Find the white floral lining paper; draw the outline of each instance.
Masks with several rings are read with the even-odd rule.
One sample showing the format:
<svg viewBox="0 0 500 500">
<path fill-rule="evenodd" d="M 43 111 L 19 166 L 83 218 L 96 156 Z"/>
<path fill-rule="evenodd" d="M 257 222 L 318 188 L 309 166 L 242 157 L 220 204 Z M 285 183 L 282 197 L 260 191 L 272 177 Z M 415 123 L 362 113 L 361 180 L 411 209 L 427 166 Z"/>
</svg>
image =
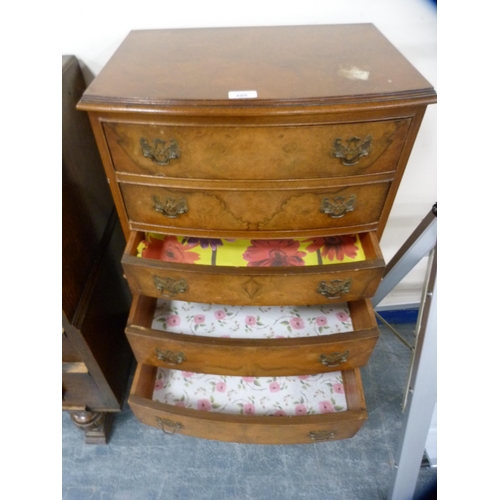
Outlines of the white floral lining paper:
<svg viewBox="0 0 500 500">
<path fill-rule="evenodd" d="M 347 406 L 341 372 L 336 372 L 313 375 L 282 377 L 246 377 L 213 375 L 158 368 L 153 400 L 158 402 L 198 410 L 234 414 L 269 416 L 297 416 L 347 411 Z"/>
<path fill-rule="evenodd" d="M 264 307 L 219 305 L 177 301 L 167 301 L 158 299 L 153 321 L 151 325 L 153 329 L 176 333 L 212 337 L 220 337 L 250 339 L 265 339 L 307 337 L 352 332 L 353 327 L 347 303 L 341 303 L 317 306 L 286 306 Z"/>
</svg>

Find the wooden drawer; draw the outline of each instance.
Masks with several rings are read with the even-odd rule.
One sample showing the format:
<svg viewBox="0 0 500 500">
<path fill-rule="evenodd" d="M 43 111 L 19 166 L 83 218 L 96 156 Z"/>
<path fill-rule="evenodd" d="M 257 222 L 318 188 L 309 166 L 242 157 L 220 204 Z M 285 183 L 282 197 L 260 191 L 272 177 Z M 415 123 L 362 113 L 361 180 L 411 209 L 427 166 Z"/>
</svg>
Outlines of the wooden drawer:
<svg viewBox="0 0 500 500">
<path fill-rule="evenodd" d="M 366 184 L 348 185 L 317 186 L 301 188 L 285 182 L 279 184 L 275 182 L 267 188 L 261 188 L 253 184 L 237 186 L 233 183 L 227 183 L 221 188 L 219 182 L 215 188 L 207 183 L 203 189 L 189 188 L 185 189 L 159 186 L 119 183 L 131 229 L 159 231 L 165 233 L 188 235 L 205 235 L 216 234 L 220 237 L 253 237 L 257 238 L 303 236 L 314 234 L 333 234 L 335 228 L 337 233 L 368 231 L 377 227 L 390 185 L 389 181 Z"/>
<path fill-rule="evenodd" d="M 290 126 L 194 126 L 105 122 L 103 126 L 115 170 L 119 172 L 180 178 L 205 179 L 295 179 L 344 176 L 395 171 L 410 124 L 411 119 L 400 120 L 326 125 Z"/>
<path fill-rule="evenodd" d="M 237 305 L 302 305 L 325 304 L 333 302 L 345 302 L 373 297 L 382 277 L 385 265 L 376 236 L 372 233 L 359 234 L 366 258 L 364 261 L 324 266 L 290 267 L 248 267 L 208 266 L 155 260 L 136 257 L 138 243 L 145 237 L 140 233 L 132 232 L 123 257 L 122 262 L 126 277 L 133 294 L 195 302 Z"/>
<path fill-rule="evenodd" d="M 238 338 L 238 332 L 230 338 L 212 337 L 174 333 L 152 328 L 157 299 L 143 296 L 135 296 L 126 330 L 127 336 L 138 362 L 150 365 L 181 369 L 187 371 L 229 375 L 262 376 L 303 375 L 342 370 L 349 370 L 366 364 L 377 341 L 379 334 L 372 306 L 369 300 L 354 301 L 348 304 L 353 328 L 353 332 L 313 336 L 289 338 L 263 339 L 259 338 L 247 339 Z M 306 320 L 306 329 L 314 330 Z M 262 318 L 267 312 L 263 312 L 258 321 L 265 322 Z M 241 329 L 246 328 L 242 323 Z"/>
<path fill-rule="evenodd" d="M 366 408 L 360 374 L 358 369 L 342 372 L 347 410 L 342 412 L 286 417 L 246 415 L 208 412 L 157 402 L 152 400 L 157 368 L 149 365 L 138 364 L 129 399 L 129 403 L 136 417 L 145 424 L 160 428 L 167 433 L 179 433 L 209 439 L 245 443 L 268 444 L 288 444 L 311 443 L 349 438 L 356 434 L 367 418 Z"/>
</svg>

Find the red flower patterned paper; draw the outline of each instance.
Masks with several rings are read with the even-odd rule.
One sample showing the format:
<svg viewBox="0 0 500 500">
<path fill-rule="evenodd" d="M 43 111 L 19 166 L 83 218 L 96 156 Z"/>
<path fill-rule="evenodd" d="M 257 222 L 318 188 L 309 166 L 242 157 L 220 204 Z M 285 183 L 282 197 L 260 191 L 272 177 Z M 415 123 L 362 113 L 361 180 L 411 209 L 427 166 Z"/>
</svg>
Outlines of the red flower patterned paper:
<svg viewBox="0 0 500 500">
<path fill-rule="evenodd" d="M 196 243 L 180 243 L 175 236 L 167 236 L 162 240 L 151 238 L 141 255 L 145 258 L 174 262 L 186 263 L 191 264 L 200 259 L 200 253 L 188 251 L 198 244 Z"/>
<path fill-rule="evenodd" d="M 345 257 L 355 258 L 357 255 L 358 247 L 355 245 L 356 241 L 356 235 L 345 235 L 343 236 L 334 236 L 322 238 L 314 238 L 306 241 L 311 241 L 312 243 L 305 249 L 309 252 L 314 252 L 321 249 L 321 256 L 331 261 L 336 260 L 343 261 Z"/>
<path fill-rule="evenodd" d="M 251 240 L 251 246 L 244 252 L 243 257 L 248 263 L 248 267 L 274 267 L 301 266 L 305 265 L 303 258 L 307 253 L 298 250 L 300 243 L 294 240 Z"/>
</svg>

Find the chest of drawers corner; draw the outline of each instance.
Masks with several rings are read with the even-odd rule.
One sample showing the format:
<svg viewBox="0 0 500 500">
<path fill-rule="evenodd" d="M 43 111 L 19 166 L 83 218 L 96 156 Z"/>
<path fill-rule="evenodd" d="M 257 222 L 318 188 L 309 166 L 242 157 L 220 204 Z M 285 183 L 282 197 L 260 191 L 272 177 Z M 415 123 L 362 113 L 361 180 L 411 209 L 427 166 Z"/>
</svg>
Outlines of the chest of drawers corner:
<svg viewBox="0 0 500 500">
<path fill-rule="evenodd" d="M 132 31 L 85 93 L 77 107 L 88 112 L 123 229 L 128 241 L 121 263 L 134 297 L 126 332 L 138 364 L 129 402 L 138 419 L 169 433 L 182 433 L 205 438 L 251 443 L 305 443 L 353 437 L 367 417 L 359 368 L 366 364 L 379 336 L 370 298 L 375 294 L 385 266 L 379 243 L 427 105 L 437 100 L 433 88 L 371 24 L 353 25 Z M 196 409 L 172 402 L 153 401 L 153 391 L 169 377 L 159 370 L 235 378 L 241 377 L 241 386 L 251 380 L 266 380 L 270 387 L 279 387 L 276 377 L 298 377 L 302 384 L 334 375 L 342 382 L 345 410 L 303 411 L 298 403 L 293 418 L 282 419 L 254 413 L 242 404 L 240 413 L 202 411 L 216 406 L 212 397 Z M 258 339 L 201 337 L 152 326 L 157 306 L 164 301 L 169 304 L 220 304 L 219 319 L 237 307 L 243 318 L 248 308 L 327 307 L 341 302 L 352 319 L 352 332 L 333 335 Z M 330 265 L 292 266 L 286 263 L 269 267 L 215 266 L 138 257 L 137 248 L 152 233 L 181 241 L 327 241 L 331 243 L 354 234 L 365 255 L 363 260 Z M 226 391 L 226 378 L 210 384 Z"/>
</svg>

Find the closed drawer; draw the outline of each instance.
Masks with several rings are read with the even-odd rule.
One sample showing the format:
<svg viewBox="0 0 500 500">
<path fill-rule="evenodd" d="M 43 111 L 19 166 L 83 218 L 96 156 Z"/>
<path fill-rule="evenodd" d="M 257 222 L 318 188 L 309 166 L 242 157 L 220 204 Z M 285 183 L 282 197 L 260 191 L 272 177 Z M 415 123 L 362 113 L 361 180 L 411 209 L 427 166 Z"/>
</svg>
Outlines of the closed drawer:
<svg viewBox="0 0 500 500">
<path fill-rule="evenodd" d="M 157 305 L 157 299 L 135 295 L 126 330 L 127 337 L 138 362 L 151 365 L 212 374 L 259 376 L 306 375 L 332 371 L 352 369 L 366 364 L 377 341 L 379 333 L 370 300 L 363 300 L 344 304 L 321 307 L 293 307 L 241 308 L 228 306 L 171 302 L 167 302 Z"/>
<path fill-rule="evenodd" d="M 274 408 L 261 414 L 257 414 L 261 409 L 260 403 L 252 399 L 251 392 L 247 391 L 242 394 L 241 402 L 229 410 L 230 405 L 216 404 L 207 392 L 199 395 L 198 401 L 193 401 L 187 393 L 175 392 L 174 383 L 165 391 L 163 397 L 167 402 L 153 401 L 155 386 L 162 388 L 163 380 L 157 377 L 157 368 L 150 365 L 138 364 L 129 399 L 129 403 L 135 415 L 141 422 L 161 429 L 168 434 L 176 433 L 209 439 L 244 443 L 275 444 L 314 443 L 348 438 L 354 436 L 362 426 L 367 416 L 360 374 L 358 369 L 336 373 L 342 384 L 333 384 L 334 392 L 332 397 L 322 397 L 310 408 L 299 399 L 293 406 L 279 399 L 280 381 L 273 378 L 260 381 L 260 387 L 268 382 L 269 394 L 273 396 Z M 242 386 L 254 385 L 255 381 L 238 377 L 237 381 L 215 382 L 208 385 L 216 396 L 225 396 L 218 391 L 224 387 L 220 384 Z M 300 379 L 296 383 L 300 389 L 301 382 L 307 384 L 308 380 Z M 309 379 L 309 392 L 315 388 Z M 232 393 L 233 400 L 238 398 L 238 394 Z M 226 413 L 235 409 L 238 413 Z M 196 374 L 184 374 L 189 377 Z M 294 382 L 288 381 L 290 387 Z M 282 418 L 280 414 L 289 416 Z"/>
<path fill-rule="evenodd" d="M 177 178 L 210 179 L 296 179 L 358 175 L 395 171 L 410 124 L 410 118 L 401 120 L 327 125 L 286 126 L 204 126 L 155 125 L 104 122 L 104 129 L 115 170 L 119 172 Z"/>
<path fill-rule="evenodd" d="M 341 186 L 301 188 L 285 183 L 264 189 L 252 187 L 238 189 L 232 184 L 220 188 L 186 189 L 136 184 L 119 183 L 131 229 L 157 231 L 165 233 L 188 235 L 211 235 L 216 234 L 220 237 L 283 237 L 366 231 L 376 229 L 391 183 L 387 181 L 367 184 Z"/>
<path fill-rule="evenodd" d="M 385 267 L 376 236 L 372 233 L 364 233 L 359 235 L 366 259 L 358 262 L 296 267 L 238 267 L 186 264 L 137 257 L 137 247 L 144 238 L 144 234 L 132 232 L 123 257 L 122 263 L 132 294 L 194 302 L 239 305 L 300 305 L 327 304 L 333 302 L 345 302 L 372 297 L 377 289 Z"/>
</svg>

